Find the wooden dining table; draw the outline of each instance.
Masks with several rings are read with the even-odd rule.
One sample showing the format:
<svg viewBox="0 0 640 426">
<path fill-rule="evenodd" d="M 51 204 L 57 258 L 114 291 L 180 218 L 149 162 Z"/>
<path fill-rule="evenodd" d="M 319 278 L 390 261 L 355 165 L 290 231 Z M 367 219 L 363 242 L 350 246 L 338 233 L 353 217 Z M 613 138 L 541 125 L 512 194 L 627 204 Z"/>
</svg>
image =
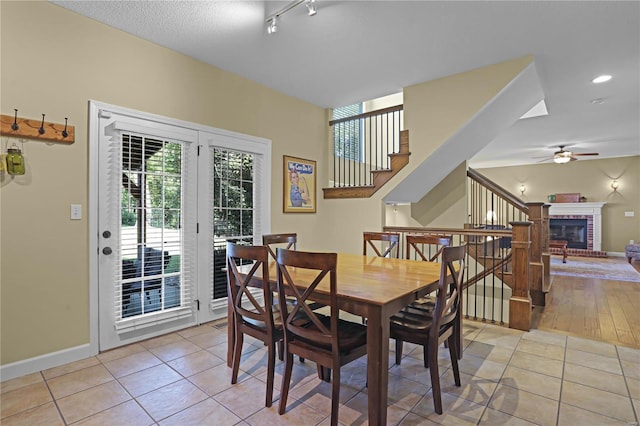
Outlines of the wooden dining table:
<svg viewBox="0 0 640 426">
<path fill-rule="evenodd" d="M 337 298 L 340 309 L 353 314 L 367 318 L 367 357 L 368 415 L 370 425 L 386 425 L 387 415 L 387 406 L 389 355 L 389 320 L 391 316 L 416 299 L 436 289 L 439 280 L 441 264 L 433 262 L 376 257 L 339 253 L 337 265 Z M 318 285 L 313 295 L 313 301 L 329 304 L 329 284 L 328 279 Z M 306 273 L 311 280 L 312 274 L 307 270 L 292 268 L 290 272 L 295 282 L 306 279 Z M 231 366 L 234 338 L 232 323 L 230 319 L 228 330 L 229 334 L 227 361 Z M 272 262 L 269 268 L 269 278 L 272 288 L 276 289 L 276 263 Z M 256 287 L 261 287 L 261 282 L 255 282 Z"/>
</svg>

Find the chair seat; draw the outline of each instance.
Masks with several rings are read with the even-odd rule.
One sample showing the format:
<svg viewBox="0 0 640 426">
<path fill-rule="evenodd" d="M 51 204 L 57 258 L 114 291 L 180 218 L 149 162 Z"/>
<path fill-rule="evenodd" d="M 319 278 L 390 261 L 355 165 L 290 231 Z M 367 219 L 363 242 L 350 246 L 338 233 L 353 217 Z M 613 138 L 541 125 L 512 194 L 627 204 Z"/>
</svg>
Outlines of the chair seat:
<svg viewBox="0 0 640 426">
<path fill-rule="evenodd" d="M 366 335 L 367 331 L 366 326 L 356 323 L 344 320 L 338 319 L 339 352 L 344 353 L 349 353 L 355 348 L 356 348 L 366 345 Z M 314 323 L 309 321 L 304 327 L 308 330 L 320 334 L 320 331 Z M 317 315 L 320 320 L 326 327 L 330 328 L 330 317 L 323 315 Z M 330 345 L 321 345 L 316 341 L 312 342 L 316 347 L 320 346 L 325 348 L 329 351 L 332 351 Z M 304 338 L 298 337 L 295 340 L 307 343 Z"/>
<path fill-rule="evenodd" d="M 243 320 L 246 325 L 252 328 L 263 331 L 267 329 L 266 324 L 262 321 L 255 320 L 244 316 Z M 281 314 L 277 306 L 273 306 L 272 310 L 273 320 L 275 328 L 281 330 L 283 325 L 282 320 Z M 302 312 L 298 312 L 294 320 L 296 324 L 304 325 L 306 323 L 310 321 L 306 314 Z"/>
<path fill-rule="evenodd" d="M 390 325 L 391 329 L 395 328 L 404 330 L 409 329 L 416 331 L 423 331 L 427 330 L 431 327 L 433 320 L 431 316 L 425 315 L 424 311 L 417 310 L 409 306 L 408 306 L 390 318 Z"/>
<path fill-rule="evenodd" d="M 418 299 L 408 305 L 409 307 L 430 313 L 432 313 L 435 307 L 436 302 L 435 298 L 426 296 Z"/>
</svg>

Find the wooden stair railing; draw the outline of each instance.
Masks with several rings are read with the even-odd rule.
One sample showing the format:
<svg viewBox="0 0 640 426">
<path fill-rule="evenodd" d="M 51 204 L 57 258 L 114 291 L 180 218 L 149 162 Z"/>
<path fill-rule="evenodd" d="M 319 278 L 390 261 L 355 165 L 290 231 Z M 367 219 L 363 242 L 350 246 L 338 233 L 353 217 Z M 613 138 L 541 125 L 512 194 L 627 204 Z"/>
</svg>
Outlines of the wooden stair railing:
<svg viewBox="0 0 640 426">
<path fill-rule="evenodd" d="M 549 260 L 548 235 L 548 204 L 536 202 L 526 203 L 516 196 L 478 172 L 474 169 L 468 168 L 467 175 L 474 184 L 482 187 L 486 192 L 485 198 L 476 196 L 476 201 L 484 203 L 487 210 L 490 201 L 490 205 L 504 203 L 511 208 L 511 217 L 509 217 L 509 210 L 505 208 L 501 209 L 502 213 L 507 210 L 505 222 L 526 220 L 532 223 L 531 229 L 529 234 L 531 238 L 530 261 L 530 287 L 531 297 L 534 305 L 544 306 L 546 302 L 546 295 L 550 290 Z M 520 211 L 521 217 L 516 217 Z M 475 196 L 472 195 L 472 204 Z M 471 205 L 472 212 L 475 207 Z"/>
<path fill-rule="evenodd" d="M 467 318 L 503 324 L 507 321 L 510 327 L 529 331 L 531 314 L 531 298 L 529 294 L 530 270 L 529 262 L 531 243 L 529 233 L 532 223 L 528 221 L 509 222 L 509 229 L 483 229 L 470 227 L 460 228 L 434 228 L 383 226 L 383 232 L 396 232 L 402 234 L 401 245 L 405 245 L 405 235 L 415 233 L 445 235 L 452 235 L 452 245 L 467 244 L 468 259 L 464 287 L 466 304 L 463 308 Z M 510 241 L 508 245 L 502 242 Z M 505 310 L 509 310 L 508 317 Z"/>
<path fill-rule="evenodd" d="M 366 198 L 370 197 L 376 192 L 403 168 L 409 163 L 409 158 L 410 154 L 409 147 L 409 134 L 407 129 L 400 132 L 400 148 L 398 153 L 391 153 L 387 155 L 390 157 L 390 168 L 386 169 L 371 170 L 370 172 L 373 176 L 373 185 L 368 185 L 335 187 L 323 188 L 324 199 L 347 198 Z"/>
</svg>

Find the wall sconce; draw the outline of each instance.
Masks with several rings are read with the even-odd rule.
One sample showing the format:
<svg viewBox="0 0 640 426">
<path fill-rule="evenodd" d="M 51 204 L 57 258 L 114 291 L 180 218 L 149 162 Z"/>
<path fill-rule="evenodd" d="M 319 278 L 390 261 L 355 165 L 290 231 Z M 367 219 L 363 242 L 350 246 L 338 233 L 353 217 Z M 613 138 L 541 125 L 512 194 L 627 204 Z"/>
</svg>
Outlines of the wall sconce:
<svg viewBox="0 0 640 426">
<path fill-rule="evenodd" d="M 526 188 L 524 184 L 521 184 L 519 189 L 520 189 L 521 194 L 524 195 L 524 194 L 526 190 Z"/>
<path fill-rule="evenodd" d="M 615 180 L 614 179 L 611 183 L 611 188 L 612 188 L 615 193 L 619 187 L 619 181 Z"/>
</svg>

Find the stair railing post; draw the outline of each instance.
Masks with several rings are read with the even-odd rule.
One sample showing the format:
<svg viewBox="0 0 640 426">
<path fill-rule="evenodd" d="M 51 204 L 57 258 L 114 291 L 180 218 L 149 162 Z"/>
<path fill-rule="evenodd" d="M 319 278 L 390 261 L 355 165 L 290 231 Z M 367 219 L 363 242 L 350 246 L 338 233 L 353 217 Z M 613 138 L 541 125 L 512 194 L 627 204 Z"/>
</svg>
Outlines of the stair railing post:
<svg viewBox="0 0 640 426">
<path fill-rule="evenodd" d="M 530 272 L 531 230 L 532 222 L 528 221 L 510 222 L 512 229 L 512 240 L 513 278 L 512 296 L 509 301 L 509 327 L 525 331 L 529 331 L 531 326 L 532 300 L 530 294 Z"/>
<path fill-rule="evenodd" d="M 542 260 L 544 271 L 544 281 L 548 281 L 550 276 L 550 262 L 549 239 L 549 213 L 550 205 L 545 203 L 543 207 L 542 218 L 543 237 L 542 252 Z"/>
<path fill-rule="evenodd" d="M 532 202 L 527 204 L 529 211 L 529 221 L 532 222 L 531 231 L 531 246 L 530 287 L 532 302 L 535 306 L 545 306 L 545 293 L 543 288 L 544 274 L 544 265 L 542 260 L 542 256 L 544 243 L 544 230 L 543 207 L 545 203 L 539 202 Z"/>
</svg>

